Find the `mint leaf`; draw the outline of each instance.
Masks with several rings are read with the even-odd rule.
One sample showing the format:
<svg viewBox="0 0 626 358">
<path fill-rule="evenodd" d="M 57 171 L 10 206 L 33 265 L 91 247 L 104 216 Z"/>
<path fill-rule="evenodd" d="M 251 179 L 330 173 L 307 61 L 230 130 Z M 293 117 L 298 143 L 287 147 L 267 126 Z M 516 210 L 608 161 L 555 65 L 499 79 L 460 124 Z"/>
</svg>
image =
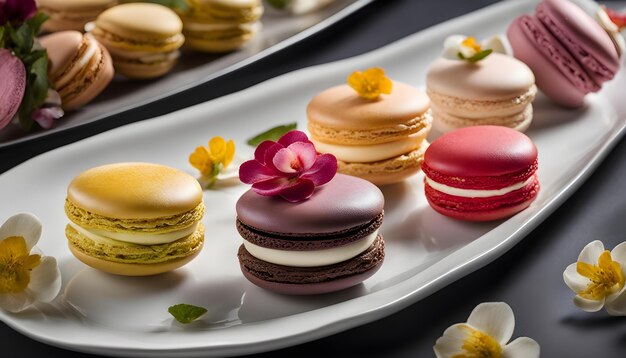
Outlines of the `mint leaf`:
<svg viewBox="0 0 626 358">
<path fill-rule="evenodd" d="M 174 9 L 178 9 L 184 12 L 188 10 L 189 10 L 189 6 L 187 2 L 184 0 L 142 0 L 139 2 L 146 2 L 158 4 Z"/>
<path fill-rule="evenodd" d="M 188 324 L 192 322 L 207 312 L 207 309 L 201 307 L 188 304 L 176 304 L 168 308 L 168 312 L 179 322 L 184 324 Z"/>
<path fill-rule="evenodd" d="M 267 0 L 267 3 L 276 8 L 282 9 L 286 8 L 290 1 L 291 0 Z"/>
<path fill-rule="evenodd" d="M 257 146 L 264 141 L 269 140 L 273 141 L 277 141 L 283 135 L 288 132 L 297 128 L 297 122 L 287 124 L 278 126 L 270 129 L 247 140 L 247 144 L 253 147 Z"/>
<path fill-rule="evenodd" d="M 493 50 L 492 49 L 488 49 L 477 53 L 473 56 L 469 58 L 467 58 L 465 59 L 471 63 L 475 63 L 485 58 L 492 53 Z"/>
<path fill-rule="evenodd" d="M 36 36 L 39 32 L 41 26 L 49 17 L 43 13 L 39 12 L 37 12 L 34 16 L 27 20 L 26 23 L 30 28 L 32 32 L 33 36 Z"/>
<path fill-rule="evenodd" d="M 11 39 L 17 48 L 16 53 L 20 54 L 25 54 L 32 49 L 34 38 L 32 31 L 30 27 L 26 22 L 17 28 L 17 30 L 13 30 L 9 26 Z"/>
</svg>

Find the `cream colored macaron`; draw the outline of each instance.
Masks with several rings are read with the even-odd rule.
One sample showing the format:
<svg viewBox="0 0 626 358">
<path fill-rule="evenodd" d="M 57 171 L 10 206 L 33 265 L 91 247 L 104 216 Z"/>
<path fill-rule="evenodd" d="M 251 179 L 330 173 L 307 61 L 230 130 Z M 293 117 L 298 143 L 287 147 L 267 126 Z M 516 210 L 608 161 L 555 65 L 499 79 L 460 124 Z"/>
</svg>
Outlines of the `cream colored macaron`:
<svg viewBox="0 0 626 358">
<path fill-rule="evenodd" d="M 427 77 L 427 92 L 432 102 L 432 106 L 435 129 L 444 133 L 459 128 L 476 125 L 500 125 L 523 131 L 527 129 L 533 119 L 532 103 L 537 91 L 534 74 L 524 63 L 512 57 L 497 53 L 492 53 L 483 60 L 473 63 L 465 61 L 442 58 L 437 59 L 430 67 Z"/>
<path fill-rule="evenodd" d="M 431 128 L 430 102 L 425 93 L 409 85 L 393 81 L 391 94 L 383 94 L 373 100 L 362 98 L 349 85 L 342 85 L 330 88 L 315 96 L 307 106 L 308 128 L 312 139 L 318 151 L 325 153 L 331 153 L 338 158 L 339 172 L 360 177 L 379 185 L 391 184 L 403 180 L 419 171 L 427 143 L 425 139 Z"/>
<path fill-rule="evenodd" d="M 103 11 L 117 4 L 118 0 L 35 0 L 40 11 L 49 16 L 49 19 L 42 24 L 42 29 L 49 32 L 65 31 L 66 30 L 84 31 L 85 24 L 95 19 Z"/>
<path fill-rule="evenodd" d="M 130 78 L 141 79 L 154 78 L 164 75 L 172 69 L 180 55 L 179 49 L 183 44 L 185 40 L 182 30 L 182 22 L 177 14 L 172 10 L 162 5 L 145 3 L 128 3 L 113 7 L 100 14 L 96 20 L 92 33 L 99 41 L 107 47 L 113 59 L 116 72 Z"/>
<path fill-rule="evenodd" d="M 201 222 L 204 211 L 203 193 L 197 181 L 187 174 L 176 169 L 156 164 L 142 163 L 116 163 L 90 169 L 76 176 L 68 186 L 65 211 L 70 221 L 66 228 L 66 234 L 70 248 L 77 258 L 87 264 L 102 271 L 131 276 L 161 273 L 182 266 L 198 254 L 204 243 L 204 227 Z"/>
</svg>

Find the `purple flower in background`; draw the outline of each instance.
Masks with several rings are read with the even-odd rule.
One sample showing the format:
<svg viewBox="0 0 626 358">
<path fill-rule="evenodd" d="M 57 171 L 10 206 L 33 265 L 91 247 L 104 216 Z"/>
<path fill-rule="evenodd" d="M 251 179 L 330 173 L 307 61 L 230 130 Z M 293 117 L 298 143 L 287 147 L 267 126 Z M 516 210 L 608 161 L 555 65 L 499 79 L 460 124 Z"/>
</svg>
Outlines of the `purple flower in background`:
<svg viewBox="0 0 626 358">
<path fill-rule="evenodd" d="M 65 114 L 61 107 L 61 99 L 59 95 L 55 90 L 49 89 L 48 94 L 43 106 L 32 113 L 32 119 L 38 123 L 42 128 L 47 129 L 51 128 L 56 120 L 60 118 Z"/>
<path fill-rule="evenodd" d="M 22 23 L 26 20 L 32 17 L 36 12 L 37 8 L 34 0 L 0 0 L 0 25 L 3 25 L 9 22 L 14 25 L 18 25 Z"/>
</svg>

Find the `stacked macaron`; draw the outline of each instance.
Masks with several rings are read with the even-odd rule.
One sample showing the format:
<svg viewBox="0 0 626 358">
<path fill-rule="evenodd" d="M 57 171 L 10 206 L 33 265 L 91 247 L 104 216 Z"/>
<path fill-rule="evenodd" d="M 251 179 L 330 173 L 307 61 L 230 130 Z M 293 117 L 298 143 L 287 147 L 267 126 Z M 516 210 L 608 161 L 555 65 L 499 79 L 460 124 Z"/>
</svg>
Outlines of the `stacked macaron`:
<svg viewBox="0 0 626 358">
<path fill-rule="evenodd" d="M 391 81 L 392 88 L 390 94 L 381 94 L 374 99 L 363 98 L 347 84 L 332 87 L 315 96 L 307 106 L 308 129 L 312 140 L 320 152 L 333 154 L 338 160 L 340 173 L 356 176 L 378 185 L 390 184 L 401 181 L 419 171 L 428 143 L 425 139 L 431 128 L 430 102 L 425 93 L 407 84 Z"/>
<path fill-rule="evenodd" d="M 577 6 L 567 0 L 544 0 L 537 6 L 535 16 L 523 15 L 514 20 L 507 32 L 515 56 L 527 64 L 533 71 L 537 79 L 537 85 L 546 95 L 559 104 L 569 107 L 578 107 L 583 105 L 585 95 L 599 90 L 603 83 L 613 78 L 619 67 L 619 55 L 610 37 L 598 23 Z"/>
<path fill-rule="evenodd" d="M 446 134 L 433 141 L 426 152 L 423 167 L 425 178 L 425 192 L 427 200 L 433 209 L 444 215 L 463 220 L 476 221 L 488 221 L 508 217 L 528 207 L 538 194 L 539 184 L 536 173 L 538 166 L 537 150 L 534 144 L 526 135 L 509 128 L 498 126 L 474 126 L 456 130 Z"/>
<path fill-rule="evenodd" d="M 103 11 L 117 4 L 118 0 L 35 0 L 40 11 L 49 16 L 49 19 L 41 26 L 45 31 L 52 32 L 68 30 L 84 31 L 85 24 L 95 19 Z"/>
<path fill-rule="evenodd" d="M 303 132 L 293 131 L 288 133 L 277 142 L 266 141 L 258 145 L 254 159 L 245 163 L 240 167 L 240 180 L 252 185 L 252 189 L 242 195 L 236 205 L 237 218 L 236 226 L 244 241 L 237 252 L 242 272 L 247 279 L 258 286 L 280 293 L 291 294 L 316 294 L 340 290 L 359 284 L 378 270 L 384 260 L 384 242 L 379 230 L 383 220 L 384 197 L 378 188 L 365 180 L 336 173 L 337 163 L 333 155 L 316 153 L 315 148 Z"/>
<path fill-rule="evenodd" d="M 142 79 L 159 77 L 170 71 L 176 63 L 180 54 L 179 49 L 186 40 L 182 34 L 182 22 L 174 11 L 162 5 L 143 3 L 129 3 L 110 8 L 98 16 L 91 33 L 108 49 L 112 56 L 116 72 L 129 78 Z"/>
<path fill-rule="evenodd" d="M 50 81 L 61 97 L 62 107 L 66 110 L 76 109 L 90 101 L 103 91 L 113 78 L 114 74 L 112 61 L 108 52 L 93 36 L 75 31 L 61 31 L 40 38 L 40 43 L 47 51 L 50 63 L 48 71 Z"/>
<path fill-rule="evenodd" d="M 186 46 L 195 50 L 212 53 L 220 53 L 232 51 L 241 47 L 253 38 L 259 31 L 261 27 L 259 20 L 263 13 L 263 7 L 260 0 L 188 0 L 189 10 L 181 14 L 184 25 L 183 32 L 187 40 Z"/>
<path fill-rule="evenodd" d="M 499 125 L 523 131 L 529 127 L 533 117 L 533 110 L 532 103 L 536 94 L 535 78 L 532 71 L 522 62 L 512 57 L 497 53 L 492 53 L 483 59 L 474 63 L 457 59 L 438 58 L 430 67 L 427 77 L 427 92 L 432 102 L 433 125 L 436 130 L 443 133 L 459 128 L 477 125 Z"/>
<path fill-rule="evenodd" d="M 192 177 L 173 168 L 147 163 L 119 163 L 92 168 L 76 176 L 68 187 L 65 211 L 70 221 L 66 228 L 66 234 L 71 252 L 82 262 L 96 269 L 115 274 L 131 276 L 142 276 L 162 273 L 183 266 L 199 254 L 204 242 L 204 227 L 201 220 L 204 213 L 203 194 L 198 182 Z"/>
</svg>

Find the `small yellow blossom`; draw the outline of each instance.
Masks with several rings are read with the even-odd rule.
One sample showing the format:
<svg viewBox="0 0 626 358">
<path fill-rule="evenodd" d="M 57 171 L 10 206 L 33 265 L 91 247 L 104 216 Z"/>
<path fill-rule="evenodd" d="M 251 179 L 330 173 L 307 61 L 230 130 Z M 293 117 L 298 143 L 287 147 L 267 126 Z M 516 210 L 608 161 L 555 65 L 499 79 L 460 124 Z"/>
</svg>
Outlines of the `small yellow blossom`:
<svg viewBox="0 0 626 358">
<path fill-rule="evenodd" d="M 382 94 L 390 94 L 392 90 L 392 82 L 389 78 L 385 76 L 385 71 L 381 68 L 371 68 L 363 72 L 359 71 L 353 72 L 347 79 L 348 84 L 362 97 L 371 100 L 377 99 Z"/>
<path fill-rule="evenodd" d="M 483 357 L 498 358 L 502 358 L 502 348 L 498 341 L 488 334 L 473 328 L 468 325 L 461 325 L 460 328 L 467 331 L 467 338 L 465 338 L 461 347 L 461 349 L 465 352 L 452 357 L 455 358 L 479 358 Z"/>
<path fill-rule="evenodd" d="M 482 51 L 481 45 L 477 43 L 475 38 L 473 37 L 469 37 L 462 41 L 461 45 L 464 47 L 471 49 L 476 53 Z"/>
<path fill-rule="evenodd" d="M 201 146 L 197 147 L 193 153 L 189 157 L 189 161 L 191 165 L 200 171 L 202 178 L 207 184 L 208 187 L 215 182 L 216 177 L 226 169 L 233 160 L 235 152 L 235 145 L 233 140 L 226 141 L 225 139 L 219 136 L 217 136 L 212 138 L 208 143 L 208 147 Z"/>
<path fill-rule="evenodd" d="M 586 289 L 578 293 L 581 297 L 589 299 L 597 300 L 601 298 L 620 291 L 624 287 L 625 281 L 621 266 L 618 262 L 612 260 L 611 253 L 606 249 L 600 256 L 598 260 L 598 264 L 594 265 L 583 262 L 577 262 L 577 272 L 591 281 Z"/>
<path fill-rule="evenodd" d="M 0 293 L 16 293 L 24 291 L 27 287 L 30 281 L 30 272 L 41 263 L 41 256 L 36 254 L 31 256 L 27 247 L 25 239 L 19 235 L 6 238 L 0 242 Z"/>
</svg>

